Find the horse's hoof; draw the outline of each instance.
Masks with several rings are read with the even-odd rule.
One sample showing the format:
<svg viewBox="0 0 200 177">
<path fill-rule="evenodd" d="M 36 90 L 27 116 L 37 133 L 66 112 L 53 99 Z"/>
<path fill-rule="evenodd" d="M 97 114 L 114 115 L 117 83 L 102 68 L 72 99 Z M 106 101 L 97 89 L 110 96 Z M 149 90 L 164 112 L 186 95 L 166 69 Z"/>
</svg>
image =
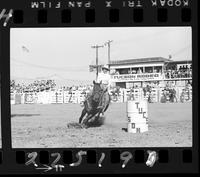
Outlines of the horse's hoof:
<svg viewBox="0 0 200 177">
<path fill-rule="evenodd" d="M 82 128 L 88 129 L 87 128 L 89 127 L 87 125 L 83 124 L 82 123 Z"/>
</svg>

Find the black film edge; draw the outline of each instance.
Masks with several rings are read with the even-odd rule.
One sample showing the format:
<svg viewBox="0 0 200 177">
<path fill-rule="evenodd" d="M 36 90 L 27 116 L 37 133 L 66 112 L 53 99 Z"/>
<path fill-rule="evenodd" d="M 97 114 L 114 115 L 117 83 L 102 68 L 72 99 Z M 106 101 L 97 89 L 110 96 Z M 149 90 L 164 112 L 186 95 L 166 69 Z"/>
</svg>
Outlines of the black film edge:
<svg viewBox="0 0 200 177">
<path fill-rule="evenodd" d="M 145 173 L 197 173 L 199 170 L 198 147 L 198 63 L 197 38 L 198 32 L 197 21 L 197 0 L 127 0 L 99 1 L 95 0 L 85 1 L 38 1 L 24 0 L 17 2 L 10 0 L 1 0 L 0 5 L 0 101 L 1 105 L 0 144 L 0 174 L 54 174 L 120 173 L 124 174 Z M 106 71 L 109 75 L 109 90 L 100 85 L 100 93 L 110 93 L 111 103 L 103 115 L 99 115 L 100 120 L 93 116 L 92 122 L 84 118 L 81 124 L 78 123 L 81 112 L 91 106 L 92 111 L 98 108 L 87 100 L 87 95 L 91 89 L 93 102 L 107 96 L 94 94 L 93 79 L 98 87 L 101 74 L 104 81 Z M 104 103 L 99 101 L 99 105 L 103 107 Z M 176 91 L 173 98 L 173 87 Z M 152 90 L 148 90 L 150 85 Z"/>
</svg>

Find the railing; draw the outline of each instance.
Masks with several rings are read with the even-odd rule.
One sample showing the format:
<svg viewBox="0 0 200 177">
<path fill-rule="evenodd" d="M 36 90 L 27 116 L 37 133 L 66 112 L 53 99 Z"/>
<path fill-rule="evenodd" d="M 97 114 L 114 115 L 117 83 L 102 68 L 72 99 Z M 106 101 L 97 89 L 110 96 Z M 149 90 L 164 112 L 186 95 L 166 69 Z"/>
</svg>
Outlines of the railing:
<svg viewBox="0 0 200 177">
<path fill-rule="evenodd" d="M 11 93 L 10 98 L 11 105 L 12 104 L 64 104 L 71 103 L 82 104 L 84 101 L 87 94 L 77 90 L 72 92 L 64 91 L 45 91 L 41 92 L 23 93 Z M 151 92 L 146 92 L 141 88 L 131 90 L 129 89 L 120 89 L 118 93 L 114 92 L 115 91 L 110 91 L 112 102 L 125 102 L 130 99 L 141 100 L 147 99 L 150 102 L 163 102 L 164 99 L 166 101 L 164 102 L 170 101 L 170 94 L 163 88 L 152 88 Z M 192 101 L 192 88 L 178 87 L 175 88 L 176 93 L 175 96 L 176 102 L 179 102 Z"/>
</svg>

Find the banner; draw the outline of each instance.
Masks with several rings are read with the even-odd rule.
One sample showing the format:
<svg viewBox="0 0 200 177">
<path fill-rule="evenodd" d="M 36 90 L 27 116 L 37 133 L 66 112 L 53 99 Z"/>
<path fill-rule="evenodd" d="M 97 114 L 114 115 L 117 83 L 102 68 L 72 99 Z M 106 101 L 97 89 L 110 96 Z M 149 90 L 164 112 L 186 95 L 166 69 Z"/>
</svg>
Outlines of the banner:
<svg viewBox="0 0 200 177">
<path fill-rule="evenodd" d="M 160 73 L 147 73 L 143 74 L 129 74 L 113 75 L 111 77 L 111 82 L 122 82 L 137 81 L 152 81 L 163 80 L 164 78 L 164 76 Z"/>
<path fill-rule="evenodd" d="M 97 68 L 97 66 L 95 65 L 89 65 L 89 72 L 96 72 Z M 103 65 L 98 65 L 98 71 L 101 71 Z"/>
</svg>

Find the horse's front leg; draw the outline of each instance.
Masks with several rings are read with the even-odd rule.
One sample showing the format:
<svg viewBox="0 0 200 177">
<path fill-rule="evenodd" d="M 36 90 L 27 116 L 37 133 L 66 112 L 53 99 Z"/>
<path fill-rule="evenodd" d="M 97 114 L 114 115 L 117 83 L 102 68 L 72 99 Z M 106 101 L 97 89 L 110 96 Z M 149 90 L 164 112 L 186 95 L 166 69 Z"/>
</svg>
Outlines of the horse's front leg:
<svg viewBox="0 0 200 177">
<path fill-rule="evenodd" d="M 100 117 L 101 112 L 103 116 L 104 114 L 103 109 L 101 109 L 98 113 L 97 117 Z"/>
<path fill-rule="evenodd" d="M 103 117 L 104 115 L 105 110 L 106 112 L 107 106 L 104 106 L 103 108 L 103 106 L 99 109 L 97 117 L 101 117 L 100 116 L 101 113 Z"/>
<path fill-rule="evenodd" d="M 83 124 L 85 127 L 86 128 L 87 128 L 87 124 L 90 119 L 98 113 L 96 111 L 90 114 L 83 120 Z"/>
<path fill-rule="evenodd" d="M 87 113 L 85 108 L 84 108 L 81 115 L 79 119 L 79 123 L 81 123 L 83 118 L 86 114 Z"/>
</svg>

